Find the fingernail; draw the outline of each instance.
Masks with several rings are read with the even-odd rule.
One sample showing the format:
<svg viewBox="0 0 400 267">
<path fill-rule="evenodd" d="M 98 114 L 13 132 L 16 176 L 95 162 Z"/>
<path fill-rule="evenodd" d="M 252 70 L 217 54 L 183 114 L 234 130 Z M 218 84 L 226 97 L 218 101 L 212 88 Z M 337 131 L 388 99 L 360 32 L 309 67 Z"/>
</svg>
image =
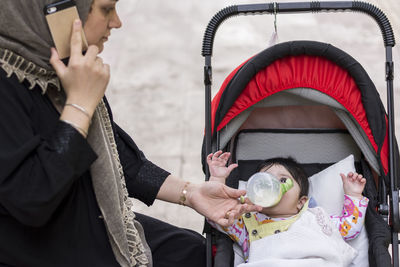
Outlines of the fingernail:
<svg viewBox="0 0 400 267">
<path fill-rule="evenodd" d="M 75 27 L 76 26 L 80 26 L 81 22 L 79 19 L 76 19 L 74 22 Z"/>
</svg>

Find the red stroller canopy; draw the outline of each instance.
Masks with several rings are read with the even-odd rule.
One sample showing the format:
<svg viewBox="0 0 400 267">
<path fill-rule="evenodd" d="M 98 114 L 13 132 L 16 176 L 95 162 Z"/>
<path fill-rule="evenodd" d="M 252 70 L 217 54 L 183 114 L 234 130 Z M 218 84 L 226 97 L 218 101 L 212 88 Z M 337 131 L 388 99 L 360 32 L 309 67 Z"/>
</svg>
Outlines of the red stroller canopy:
<svg viewBox="0 0 400 267">
<path fill-rule="evenodd" d="M 387 117 L 380 99 L 375 87 L 359 63 L 342 51 L 327 44 L 306 41 L 293 43 L 284 43 L 268 49 L 245 62 L 234 70 L 225 80 L 221 88 L 212 101 L 212 133 L 215 128 L 219 131 L 240 113 L 263 99 L 281 91 L 294 88 L 312 88 L 330 96 L 342 105 L 354 118 L 365 133 L 380 160 L 386 175 L 388 171 L 388 144 Z M 278 54 L 284 50 L 290 49 L 288 55 Z M 320 51 L 323 53 L 315 53 L 316 48 Z M 267 61 L 265 67 L 261 60 Z M 333 57 L 337 62 L 332 61 Z"/>
</svg>

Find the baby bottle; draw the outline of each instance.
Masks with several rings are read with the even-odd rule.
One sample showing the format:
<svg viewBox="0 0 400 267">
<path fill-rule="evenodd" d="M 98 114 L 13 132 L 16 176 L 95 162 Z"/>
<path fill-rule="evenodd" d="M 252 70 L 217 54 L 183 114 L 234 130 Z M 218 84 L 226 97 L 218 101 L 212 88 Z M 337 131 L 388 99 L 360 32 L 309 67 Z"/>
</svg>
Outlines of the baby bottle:
<svg viewBox="0 0 400 267">
<path fill-rule="evenodd" d="M 281 183 L 275 176 L 267 172 L 259 172 L 252 175 L 249 179 L 247 185 L 247 195 L 251 202 L 257 205 L 264 207 L 270 207 L 278 204 L 282 197 L 289 189 L 293 187 L 293 182 L 291 179 L 287 179 L 285 183 Z"/>
</svg>

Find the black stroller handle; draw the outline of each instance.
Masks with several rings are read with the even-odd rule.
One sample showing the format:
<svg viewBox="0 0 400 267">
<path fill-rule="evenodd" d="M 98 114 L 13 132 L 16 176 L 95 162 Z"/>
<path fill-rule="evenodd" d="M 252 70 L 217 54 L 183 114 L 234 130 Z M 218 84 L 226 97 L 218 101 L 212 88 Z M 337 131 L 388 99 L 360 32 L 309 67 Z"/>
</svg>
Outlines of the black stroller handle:
<svg viewBox="0 0 400 267">
<path fill-rule="evenodd" d="M 378 23 L 384 40 L 384 45 L 392 47 L 395 45 L 395 39 L 391 25 L 387 17 L 380 9 L 369 3 L 357 1 L 329 1 L 323 2 L 316 1 L 312 2 L 302 2 L 280 3 L 251 4 L 245 5 L 236 5 L 227 7 L 219 11 L 210 21 L 206 29 L 203 40 L 202 52 L 202 56 L 212 56 L 214 38 L 219 25 L 225 20 L 233 16 L 251 14 L 260 14 L 269 13 L 273 14 L 280 13 L 293 13 L 331 11 L 356 11 L 368 14 Z"/>
</svg>

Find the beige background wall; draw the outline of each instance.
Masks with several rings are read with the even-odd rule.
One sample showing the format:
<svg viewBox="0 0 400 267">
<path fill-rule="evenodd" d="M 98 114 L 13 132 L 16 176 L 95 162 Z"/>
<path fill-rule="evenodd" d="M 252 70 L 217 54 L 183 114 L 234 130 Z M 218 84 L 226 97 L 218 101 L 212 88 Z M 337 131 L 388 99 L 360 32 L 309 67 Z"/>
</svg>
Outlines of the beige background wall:
<svg viewBox="0 0 400 267">
<path fill-rule="evenodd" d="M 204 178 L 201 168 L 200 157 L 204 123 L 203 59 L 201 55 L 201 47 L 204 30 L 212 16 L 221 9 L 229 5 L 251 3 L 263 3 L 263 1 L 234 1 L 212 0 L 193 1 L 183 0 L 166 1 L 162 0 L 121 0 L 118 4 L 118 10 L 124 25 L 122 29 L 114 30 L 102 56 L 111 65 L 112 77 L 107 93 L 106 93 L 113 108 L 115 119 L 133 138 L 149 159 L 187 181 L 201 182 Z M 277 20 L 279 41 L 306 39 L 332 43 L 348 53 L 361 63 L 369 74 L 380 92 L 382 98 L 386 99 L 386 88 L 384 78 L 384 49 L 380 30 L 373 20 L 364 14 L 354 13 L 332 13 L 310 14 L 278 14 Z M 213 57 L 214 79 L 214 94 L 227 74 L 247 58 L 267 47 L 273 28 L 273 15 L 245 16 L 232 18 L 222 24 L 217 33 Z M 135 210 L 154 216 L 163 220 L 201 232 L 203 225 L 203 218 L 190 209 L 167 203 L 156 202 L 152 207 L 147 207 L 137 200 Z M 400 0 L 376 0 L 371 2 L 381 8 L 389 16 L 399 41 L 400 35 Z M 394 50 L 395 72 L 396 132 L 400 130 L 399 100 L 400 82 L 398 73 L 400 60 L 400 49 L 398 45 Z"/>
</svg>

